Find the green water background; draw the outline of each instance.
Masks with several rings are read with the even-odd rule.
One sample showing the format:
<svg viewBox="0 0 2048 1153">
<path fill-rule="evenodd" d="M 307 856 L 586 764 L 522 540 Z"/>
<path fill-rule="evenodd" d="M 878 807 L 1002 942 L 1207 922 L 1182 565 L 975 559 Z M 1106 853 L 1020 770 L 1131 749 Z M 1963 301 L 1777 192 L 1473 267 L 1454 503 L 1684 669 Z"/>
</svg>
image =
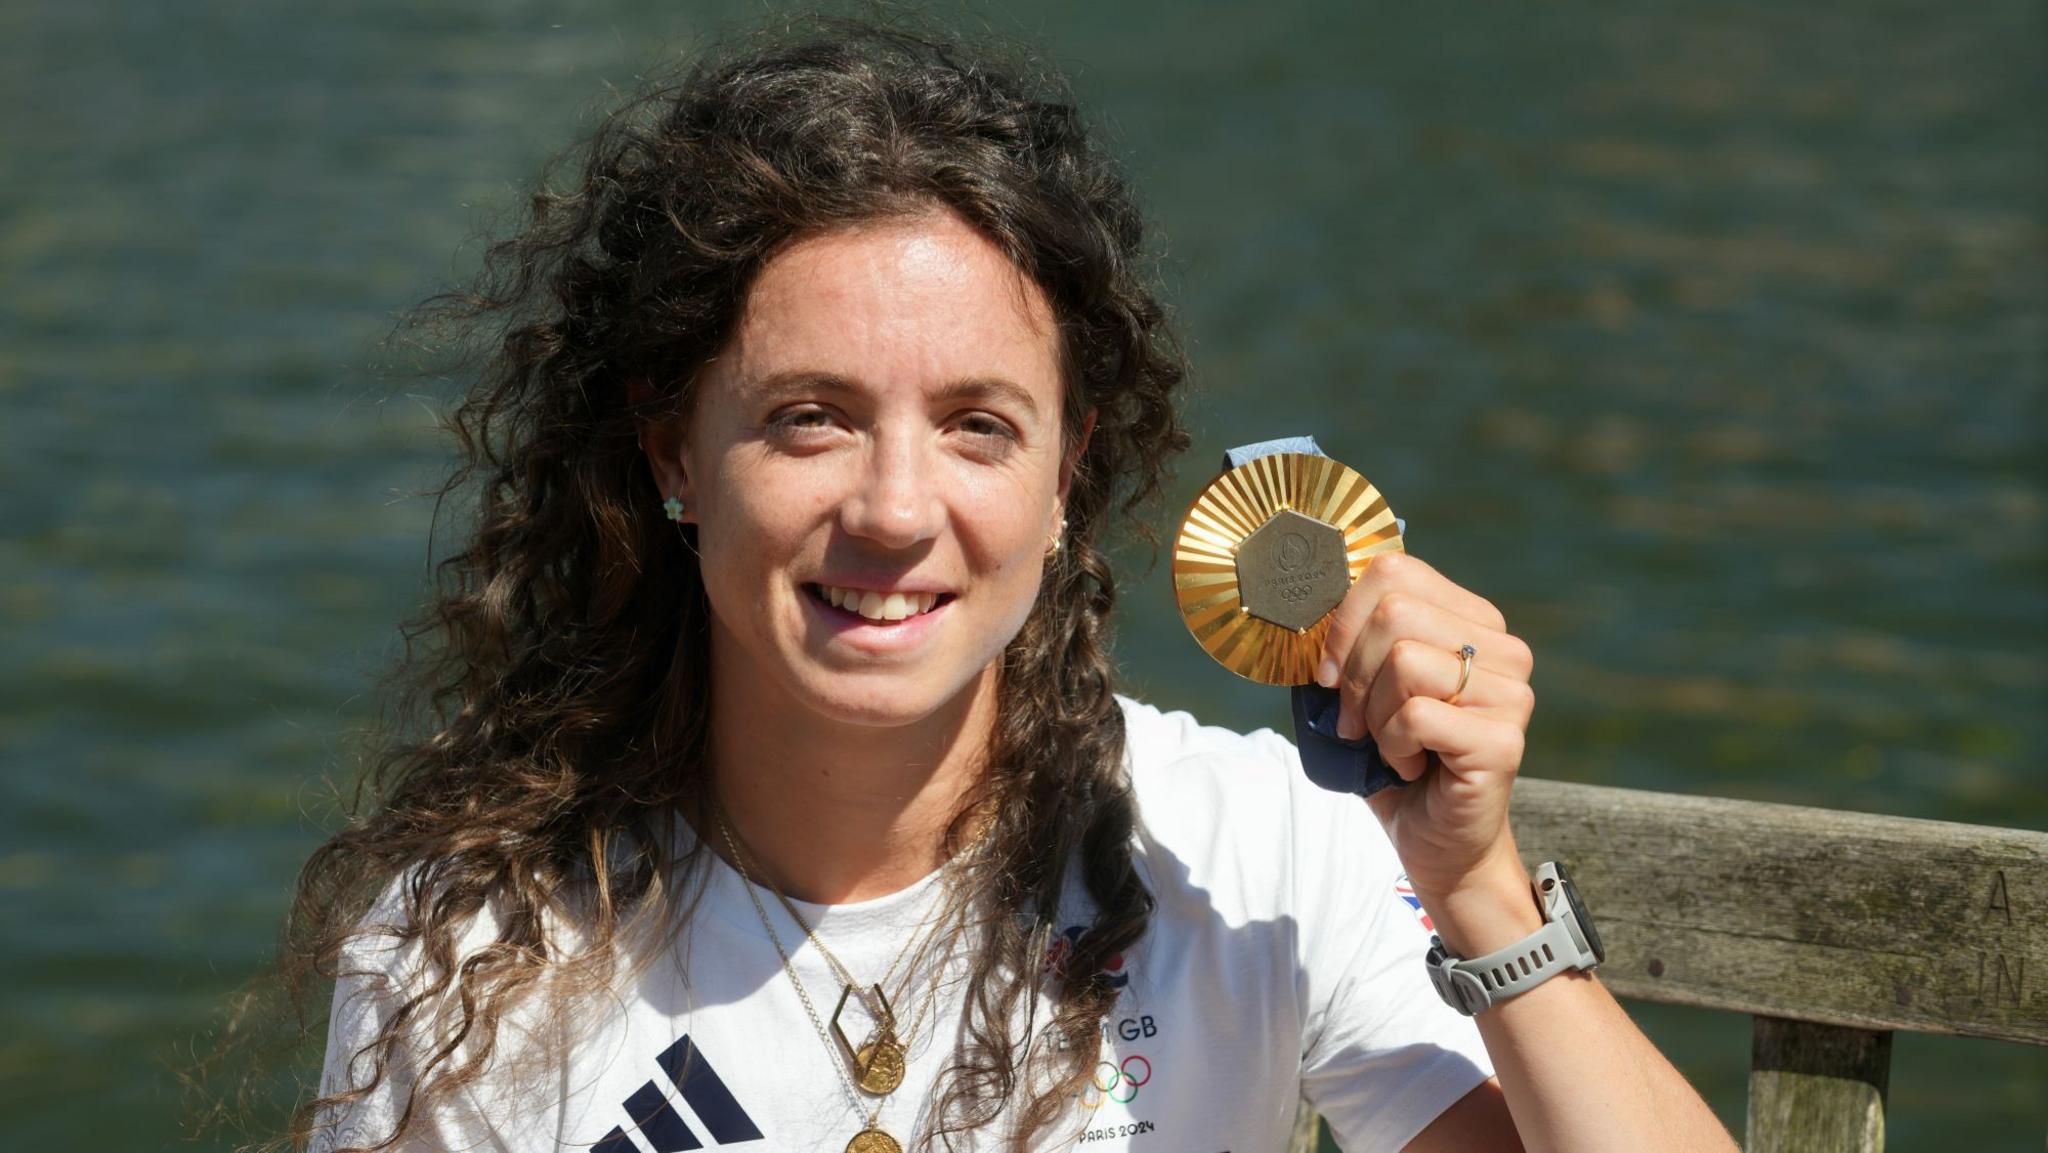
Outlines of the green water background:
<svg viewBox="0 0 2048 1153">
<path fill-rule="evenodd" d="M 2047 829 L 2043 388 L 2048 371 L 2048 18 L 2031 2 L 1485 6 L 1284 2 L 1249 6 L 1146 1 L 938 13 L 1037 41 L 1070 73 L 1144 192 L 1197 373 L 1196 446 L 1161 528 L 1227 444 L 1308 429 L 1379 484 L 1411 524 L 1410 548 L 1497 602 L 1539 655 L 1528 772 L 1555 778 Z M 229 991 L 267 957 L 295 868 L 322 833 L 317 781 L 350 772 L 347 741 L 370 716 L 369 685 L 422 589 L 429 505 L 404 495 L 434 482 L 445 459 L 431 416 L 446 386 L 381 377 L 378 342 L 398 310 L 472 266 L 475 232 L 517 203 L 540 163 L 651 63 L 764 8 L 735 4 L 356 3 L 340 6 L 34 0 L 0 7 L 0 1113 L 0 1140 L 15 1150 L 153 1149 L 176 1140 L 176 1069 Z M 2048 1050 L 1901 1035 L 1892 1078 L 1892 1148 L 2036 1149 L 2048 1124 Z M 1239 727 L 1285 723 L 1279 700 L 1210 669 L 1169 613 L 1165 576 L 1128 566 L 1120 656 L 1131 690 Z M 1636 1006 L 1641 1019 L 1740 1133 L 1748 1032 L 1740 1016 Z"/>
</svg>

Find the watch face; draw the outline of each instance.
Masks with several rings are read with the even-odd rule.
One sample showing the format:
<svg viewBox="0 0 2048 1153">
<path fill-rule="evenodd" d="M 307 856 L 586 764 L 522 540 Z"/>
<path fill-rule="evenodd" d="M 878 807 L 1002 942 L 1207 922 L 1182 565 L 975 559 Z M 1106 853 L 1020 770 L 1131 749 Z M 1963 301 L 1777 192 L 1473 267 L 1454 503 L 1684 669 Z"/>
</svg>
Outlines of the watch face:
<svg viewBox="0 0 2048 1153">
<path fill-rule="evenodd" d="M 1580 900 L 1575 887 L 1560 867 L 1559 879 L 1570 908 L 1588 945 L 1598 962 L 1604 964 L 1604 946 L 1592 919 Z"/>
</svg>

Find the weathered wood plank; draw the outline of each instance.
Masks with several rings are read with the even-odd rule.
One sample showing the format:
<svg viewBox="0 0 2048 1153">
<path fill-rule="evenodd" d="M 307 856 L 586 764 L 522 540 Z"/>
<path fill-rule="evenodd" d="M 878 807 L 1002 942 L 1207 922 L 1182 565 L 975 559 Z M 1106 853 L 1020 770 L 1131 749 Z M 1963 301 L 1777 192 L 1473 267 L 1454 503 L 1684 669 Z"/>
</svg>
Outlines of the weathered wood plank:
<svg viewBox="0 0 2048 1153">
<path fill-rule="evenodd" d="M 1524 779 L 1517 784 L 1513 810 L 1518 842 L 1528 864 L 1555 857 L 1567 863 L 1607 944 L 1602 979 L 1619 995 L 1879 1031 L 1898 1029 L 2048 1044 L 2048 833 Z"/>
<path fill-rule="evenodd" d="M 1882 1153 L 1892 1034 L 1762 1017 L 1755 1018 L 1747 1130 L 1744 1148 L 1750 1153 Z"/>
</svg>

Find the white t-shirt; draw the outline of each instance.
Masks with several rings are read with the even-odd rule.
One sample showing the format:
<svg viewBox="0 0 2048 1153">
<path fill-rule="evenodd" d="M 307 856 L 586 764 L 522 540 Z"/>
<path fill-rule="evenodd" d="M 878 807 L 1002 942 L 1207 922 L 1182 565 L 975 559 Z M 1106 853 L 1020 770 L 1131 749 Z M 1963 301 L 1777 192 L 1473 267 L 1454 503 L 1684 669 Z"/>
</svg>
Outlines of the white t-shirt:
<svg viewBox="0 0 2048 1153">
<path fill-rule="evenodd" d="M 1124 985 L 1104 1031 L 1098 1075 L 1047 1144 L 1098 1153 L 1267 1153 L 1284 1149 L 1301 1098 L 1323 1113 L 1347 1153 L 1395 1151 L 1493 1071 L 1474 1024 L 1439 1001 L 1424 972 L 1428 933 L 1393 850 L 1367 805 L 1310 785 L 1289 742 L 1267 729 L 1246 736 L 1124 698 L 1130 768 L 1141 817 L 1135 860 L 1158 905 L 1145 937 L 1110 968 Z M 860 1127 L 836 1044 L 823 1038 L 789 980 L 738 875 L 714 857 L 683 946 L 634 975 L 581 1021 L 549 1085 L 480 1083 L 432 1113 L 402 1148 L 653 1153 L 738 1146 L 748 1150 L 841 1150 Z M 828 948 L 861 980 L 878 981 L 943 892 L 939 873 L 893 895 L 841 906 L 797 905 Z M 920 1015 L 902 1086 L 883 1100 L 878 1125 L 906 1146 L 958 1039 L 963 989 L 920 976 L 895 1010 L 901 1027 Z M 345 977 L 337 986 L 323 1083 L 327 1092 L 349 1083 L 348 1056 L 375 1036 L 390 1008 L 377 978 Z M 769 893 L 760 897 L 820 1018 L 831 1018 L 842 984 Z M 410 1086 L 405 1068 L 329 1123 L 328 1139 L 374 1142 L 388 1136 Z M 407 964 L 375 940 L 353 951 L 347 967 L 402 981 Z M 517 1018 L 500 1027 L 503 1049 L 540 1043 Z M 867 1030 L 856 999 L 845 1030 L 857 1044 Z M 1088 923 L 1081 911 L 1059 927 Z"/>
</svg>

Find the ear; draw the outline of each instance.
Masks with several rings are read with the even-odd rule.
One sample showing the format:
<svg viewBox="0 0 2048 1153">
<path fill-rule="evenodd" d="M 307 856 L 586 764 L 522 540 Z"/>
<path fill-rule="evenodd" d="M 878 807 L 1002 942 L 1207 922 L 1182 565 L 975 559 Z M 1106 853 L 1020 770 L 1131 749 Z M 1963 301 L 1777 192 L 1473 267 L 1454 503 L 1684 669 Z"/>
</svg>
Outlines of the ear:
<svg viewBox="0 0 2048 1153">
<path fill-rule="evenodd" d="M 648 461 L 656 487 L 661 497 L 675 497 L 682 501 L 686 510 L 682 519 L 687 523 L 695 521 L 694 509 L 696 504 L 685 464 L 686 432 L 683 421 L 678 419 L 666 421 L 642 420 L 639 425 L 638 442 Z M 654 389 L 643 377 L 628 382 L 629 401 L 636 410 L 651 405 L 655 399 Z"/>
</svg>

